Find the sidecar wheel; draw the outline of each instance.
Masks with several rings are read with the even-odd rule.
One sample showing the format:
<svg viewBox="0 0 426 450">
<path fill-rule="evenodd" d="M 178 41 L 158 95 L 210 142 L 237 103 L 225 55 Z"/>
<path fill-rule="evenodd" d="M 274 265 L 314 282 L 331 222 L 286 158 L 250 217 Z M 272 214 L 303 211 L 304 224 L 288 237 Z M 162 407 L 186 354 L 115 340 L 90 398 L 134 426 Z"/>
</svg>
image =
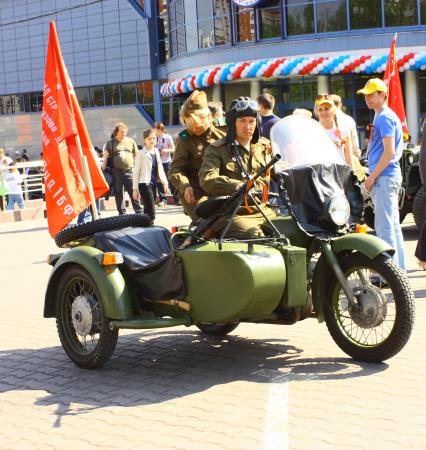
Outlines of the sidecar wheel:
<svg viewBox="0 0 426 450">
<path fill-rule="evenodd" d="M 222 324 L 208 323 L 197 323 L 196 325 L 203 333 L 211 335 L 220 336 L 224 336 L 233 331 L 239 324 L 239 322 L 231 322 Z"/>
<path fill-rule="evenodd" d="M 67 355 L 77 366 L 87 369 L 93 369 L 101 367 L 111 356 L 115 349 L 118 337 L 118 329 L 110 330 L 108 320 L 105 315 L 102 299 L 95 283 L 89 274 L 79 266 L 75 265 L 69 268 L 63 273 L 58 286 L 56 302 L 56 316 L 57 328 L 61 343 Z"/>
<path fill-rule="evenodd" d="M 63 247 L 69 243 L 92 235 L 97 232 L 108 231 L 130 227 L 147 227 L 153 224 L 150 217 L 144 214 L 130 214 L 128 215 L 124 214 L 122 215 L 104 218 L 78 225 L 73 225 L 56 234 L 55 238 L 55 242 L 58 247 Z"/>
<path fill-rule="evenodd" d="M 357 253 L 353 253 L 342 257 L 339 262 L 352 290 L 362 290 L 364 302 L 364 312 L 350 307 L 349 303 L 337 279 L 333 276 L 329 284 L 329 289 L 324 310 L 327 327 L 334 341 L 343 351 L 357 360 L 378 363 L 390 358 L 398 353 L 406 344 L 411 334 L 415 315 L 414 299 L 405 273 L 401 271 L 389 256 L 380 255 L 373 260 L 364 255 Z"/>
</svg>

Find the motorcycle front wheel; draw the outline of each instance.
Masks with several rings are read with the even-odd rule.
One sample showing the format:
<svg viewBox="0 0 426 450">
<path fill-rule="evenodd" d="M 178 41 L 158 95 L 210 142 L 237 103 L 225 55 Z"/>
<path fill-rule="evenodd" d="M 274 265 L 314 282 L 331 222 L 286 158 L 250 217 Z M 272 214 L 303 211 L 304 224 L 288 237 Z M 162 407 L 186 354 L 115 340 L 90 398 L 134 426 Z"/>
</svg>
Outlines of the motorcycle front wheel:
<svg viewBox="0 0 426 450">
<path fill-rule="evenodd" d="M 354 359 L 367 362 L 378 363 L 393 357 L 405 346 L 411 334 L 415 315 L 414 299 L 405 273 L 400 270 L 392 259 L 386 255 L 379 255 L 373 261 L 363 254 L 353 253 L 340 258 L 339 263 L 351 289 L 358 299 L 359 305 L 355 308 L 351 306 L 340 284 L 333 274 L 330 283 L 324 311 L 326 324 L 333 339 L 340 348 Z"/>
<path fill-rule="evenodd" d="M 225 336 L 236 328 L 239 324 L 239 322 L 232 322 L 219 324 L 211 323 L 201 323 L 201 322 L 196 324 L 197 328 L 199 328 L 203 333 L 216 336 Z"/>
<path fill-rule="evenodd" d="M 61 278 L 57 289 L 56 308 L 56 316 L 57 328 L 61 343 L 67 355 L 77 366 L 87 369 L 93 369 L 101 367 L 110 357 L 115 349 L 118 337 L 118 329 L 110 330 L 108 321 L 105 315 L 103 303 L 96 284 L 86 270 L 74 264 L 66 269 Z"/>
</svg>

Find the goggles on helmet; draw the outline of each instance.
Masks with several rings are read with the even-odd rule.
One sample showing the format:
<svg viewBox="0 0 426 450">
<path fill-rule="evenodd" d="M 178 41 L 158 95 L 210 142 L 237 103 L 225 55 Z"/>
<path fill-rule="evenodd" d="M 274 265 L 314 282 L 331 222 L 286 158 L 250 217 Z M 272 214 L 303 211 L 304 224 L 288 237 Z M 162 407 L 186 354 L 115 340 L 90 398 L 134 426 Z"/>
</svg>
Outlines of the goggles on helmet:
<svg viewBox="0 0 426 450">
<path fill-rule="evenodd" d="M 256 102 L 252 100 L 238 100 L 232 107 L 232 109 L 236 110 L 238 112 L 242 112 L 248 110 L 246 109 L 250 109 L 254 112 L 257 113 L 259 110 L 257 102 Z"/>
</svg>

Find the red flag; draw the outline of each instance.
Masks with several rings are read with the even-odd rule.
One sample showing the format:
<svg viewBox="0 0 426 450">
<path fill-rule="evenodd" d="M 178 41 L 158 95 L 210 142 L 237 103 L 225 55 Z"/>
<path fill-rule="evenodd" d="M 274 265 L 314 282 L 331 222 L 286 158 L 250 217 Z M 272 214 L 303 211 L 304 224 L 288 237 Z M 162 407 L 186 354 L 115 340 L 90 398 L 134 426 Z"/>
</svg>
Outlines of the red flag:
<svg viewBox="0 0 426 450">
<path fill-rule="evenodd" d="M 92 150 L 92 146 L 77 99 L 63 60 L 55 26 L 52 20 L 50 26 L 43 93 L 42 124 L 42 144 L 44 168 L 46 206 L 49 232 L 53 237 L 90 204 L 89 190 L 84 181 L 82 168 L 77 145 L 77 136 L 80 140 L 83 154 L 87 157 L 90 175 L 96 199 L 108 191 L 108 187 Z"/>
<path fill-rule="evenodd" d="M 391 46 L 384 76 L 384 81 L 388 87 L 388 105 L 398 116 L 401 122 L 404 136 L 404 140 L 408 140 L 408 129 L 406 119 L 404 104 L 399 74 L 395 52 L 397 33 L 395 33 Z"/>
</svg>

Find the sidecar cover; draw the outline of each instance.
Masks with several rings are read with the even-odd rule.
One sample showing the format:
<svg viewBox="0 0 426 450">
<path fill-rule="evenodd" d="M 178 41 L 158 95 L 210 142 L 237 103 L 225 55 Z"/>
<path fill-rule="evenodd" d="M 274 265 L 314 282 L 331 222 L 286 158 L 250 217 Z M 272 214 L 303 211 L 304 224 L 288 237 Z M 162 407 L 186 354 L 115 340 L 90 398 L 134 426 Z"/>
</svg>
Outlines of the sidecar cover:
<svg viewBox="0 0 426 450">
<path fill-rule="evenodd" d="M 291 206 L 291 212 L 300 227 L 309 234 L 321 239 L 329 239 L 339 234 L 337 227 L 331 219 L 328 212 L 329 206 L 333 197 L 342 195 L 346 197 L 350 205 L 350 214 L 348 224 L 360 223 L 364 204 L 360 188 L 349 166 L 337 164 L 316 164 L 316 165 L 296 167 L 281 173 L 288 195 Z"/>
<path fill-rule="evenodd" d="M 185 295 L 181 260 L 172 253 L 169 241 L 170 232 L 163 227 L 154 226 L 143 228 L 127 228 L 118 230 L 94 233 L 93 237 L 97 243 L 97 247 L 104 251 L 120 252 L 123 256 L 124 264 L 130 274 L 140 286 L 143 297 L 148 300 L 184 299 Z"/>
</svg>

